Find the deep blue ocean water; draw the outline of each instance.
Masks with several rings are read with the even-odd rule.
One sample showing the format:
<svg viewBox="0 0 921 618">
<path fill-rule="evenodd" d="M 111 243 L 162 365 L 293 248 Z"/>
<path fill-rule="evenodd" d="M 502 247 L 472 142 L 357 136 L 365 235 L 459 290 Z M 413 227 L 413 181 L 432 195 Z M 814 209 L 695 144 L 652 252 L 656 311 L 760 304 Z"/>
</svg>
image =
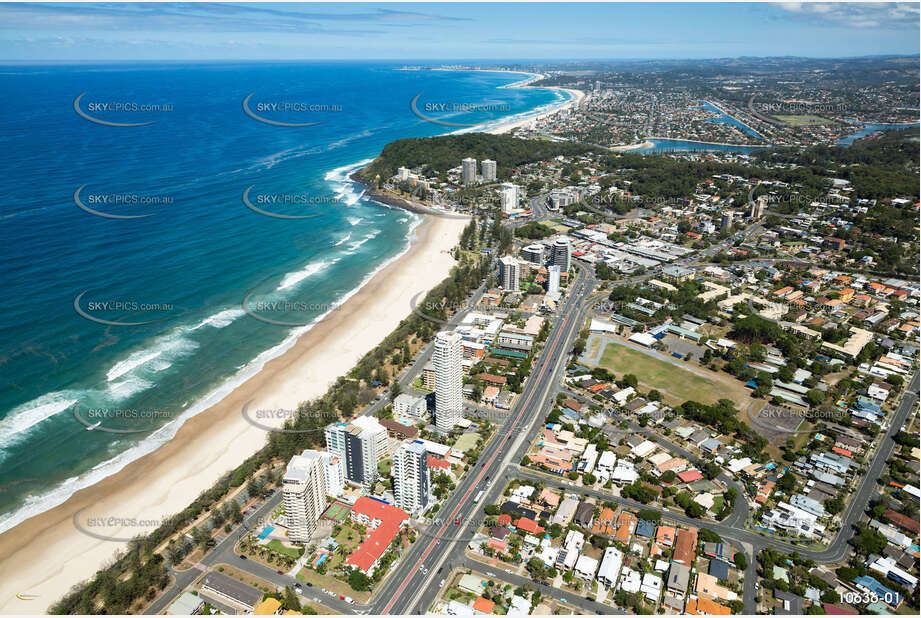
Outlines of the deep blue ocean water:
<svg viewBox="0 0 921 618">
<path fill-rule="evenodd" d="M 171 438 L 183 418 L 201 411 L 280 352 L 316 320 L 406 248 L 416 217 L 367 200 L 346 176 L 393 139 L 441 134 L 453 130 L 413 116 L 408 103 L 421 91 L 420 103 L 493 104 L 500 110 L 429 114 L 452 122 L 482 123 L 529 112 L 566 100 L 564 94 L 549 90 L 500 88 L 525 76 L 482 72 L 403 71 L 390 64 L 225 64 L 2 67 L 0 85 L 9 102 L 0 111 L 5 197 L 0 215 L 0 260 L 5 298 L 0 324 L 0 531 L 64 500 L 69 494 L 110 474 Z M 249 110 L 270 122 L 313 124 L 294 127 L 262 123 L 244 113 L 243 102 L 250 93 Z M 248 187 L 250 204 L 270 213 L 311 218 L 281 219 L 253 212 L 242 200 Z M 79 111 L 109 123 L 154 123 L 141 126 L 100 125 L 77 114 L 75 98 Z M 142 218 L 118 219 L 94 215 L 77 205 L 99 213 Z M 251 292 L 249 309 L 263 320 L 244 313 L 242 302 Z M 133 431 L 116 434 L 99 428 Z"/>
</svg>

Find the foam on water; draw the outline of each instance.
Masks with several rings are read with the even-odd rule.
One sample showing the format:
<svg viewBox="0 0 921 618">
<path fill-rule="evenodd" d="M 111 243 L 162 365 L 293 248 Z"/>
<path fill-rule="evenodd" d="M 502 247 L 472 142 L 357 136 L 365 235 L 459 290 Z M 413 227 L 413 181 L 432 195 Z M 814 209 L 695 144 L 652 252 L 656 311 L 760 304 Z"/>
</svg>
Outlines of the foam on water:
<svg viewBox="0 0 921 618">
<path fill-rule="evenodd" d="M 359 284 L 336 301 L 334 306 L 305 326 L 293 329 L 283 342 L 261 353 L 252 361 L 248 363 L 210 392 L 195 402 L 176 419 L 167 423 L 133 446 L 117 455 L 96 465 L 86 473 L 70 478 L 42 494 L 29 496 L 20 508 L 0 518 L 0 533 L 5 531 L 34 516 L 64 503 L 73 493 L 93 485 L 119 471 L 132 462 L 155 451 L 174 437 L 184 422 L 219 402 L 241 384 L 260 371 L 267 362 L 283 354 L 292 347 L 300 336 L 308 332 L 332 311 L 357 293 L 379 272 L 404 255 L 410 248 L 416 227 L 422 220 L 421 216 L 413 214 L 404 246 L 397 254 L 381 263 L 363 278 Z M 359 163 L 348 167 L 355 169 L 366 163 Z M 69 403 L 64 409 L 74 404 Z"/>
<path fill-rule="evenodd" d="M 31 428 L 45 420 L 52 417 L 76 404 L 80 396 L 80 391 L 71 391 L 67 390 L 47 393 L 15 408 L 8 417 L 0 421 L 0 453 L 6 447 L 18 440 Z"/>
<path fill-rule="evenodd" d="M 292 288 L 296 286 L 306 279 L 325 270 L 330 266 L 338 262 L 338 258 L 328 260 L 324 260 L 308 264 L 303 269 L 286 274 L 282 281 L 276 289 L 276 291 L 281 291 Z"/>
</svg>

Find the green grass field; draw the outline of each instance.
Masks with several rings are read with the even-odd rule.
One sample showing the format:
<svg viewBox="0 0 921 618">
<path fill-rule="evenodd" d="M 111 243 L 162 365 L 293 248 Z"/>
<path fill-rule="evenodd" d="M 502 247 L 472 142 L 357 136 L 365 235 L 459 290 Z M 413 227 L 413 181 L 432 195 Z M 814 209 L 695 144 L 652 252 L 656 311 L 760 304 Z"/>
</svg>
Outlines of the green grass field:
<svg viewBox="0 0 921 618">
<path fill-rule="evenodd" d="M 794 126 L 807 126 L 825 123 L 829 123 L 829 120 L 813 115 L 774 115 L 773 117 L 786 124 Z"/>
<path fill-rule="evenodd" d="M 693 400 L 703 403 L 714 403 L 722 398 L 728 398 L 738 402 L 749 395 L 741 384 L 734 388 L 714 379 L 705 378 L 677 365 L 654 357 L 635 349 L 610 342 L 603 351 L 599 366 L 606 368 L 619 376 L 626 373 L 634 374 L 643 386 L 660 391 L 673 404 L 682 403 L 687 400 Z"/>
<path fill-rule="evenodd" d="M 267 547 L 279 553 L 284 554 L 296 559 L 300 556 L 301 552 L 299 549 L 285 546 L 278 539 L 272 539 L 267 545 Z"/>
</svg>

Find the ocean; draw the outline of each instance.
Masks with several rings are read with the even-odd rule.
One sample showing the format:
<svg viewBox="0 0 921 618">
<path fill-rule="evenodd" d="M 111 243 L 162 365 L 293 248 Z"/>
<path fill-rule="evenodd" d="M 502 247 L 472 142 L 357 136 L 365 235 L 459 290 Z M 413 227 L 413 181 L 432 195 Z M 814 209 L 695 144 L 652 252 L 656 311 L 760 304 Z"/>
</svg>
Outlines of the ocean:
<svg viewBox="0 0 921 618">
<path fill-rule="evenodd" d="M 492 123 L 559 105 L 568 95 L 553 90 L 502 88 L 526 76 L 497 72 L 401 70 L 400 65 L 379 63 L 215 63 L 130 65 L 12 66 L 0 68 L 0 85 L 9 103 L 0 110 L 6 200 L 0 213 L 5 302 L 0 327 L 0 532 L 53 506 L 170 440 L 185 419 L 207 408 L 293 344 L 294 340 L 406 249 L 418 216 L 370 201 L 347 176 L 373 158 L 391 140 L 469 130 L 423 121 L 409 107 L 415 95 L 426 115 L 461 125 Z"/>
</svg>

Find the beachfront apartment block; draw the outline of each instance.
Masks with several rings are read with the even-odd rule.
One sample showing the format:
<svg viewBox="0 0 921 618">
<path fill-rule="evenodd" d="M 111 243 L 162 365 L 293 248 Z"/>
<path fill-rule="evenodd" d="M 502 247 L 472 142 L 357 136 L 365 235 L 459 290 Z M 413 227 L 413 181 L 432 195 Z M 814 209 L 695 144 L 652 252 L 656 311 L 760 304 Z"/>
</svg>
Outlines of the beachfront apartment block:
<svg viewBox="0 0 921 618">
<path fill-rule="evenodd" d="M 471 184 L 476 182 L 476 170 L 477 162 L 475 158 L 468 157 L 463 159 L 461 163 L 462 173 L 462 182 L 465 184 Z"/>
<path fill-rule="evenodd" d="M 343 459 L 338 456 L 328 452 L 323 452 L 323 468 L 326 491 L 327 495 L 336 498 L 340 497 L 343 493 L 345 481 L 345 471 Z"/>
<path fill-rule="evenodd" d="M 571 248 L 570 241 L 566 238 L 561 237 L 554 240 L 552 247 L 552 265 L 558 266 L 561 272 L 568 272 L 571 264 Z"/>
<path fill-rule="evenodd" d="M 438 429 L 445 432 L 451 431 L 462 417 L 462 389 L 463 385 L 462 370 L 462 335 L 454 331 L 443 331 L 436 334 L 433 355 L 433 363 L 435 367 L 436 378 L 435 393 L 435 424 Z"/>
<path fill-rule="evenodd" d="M 318 521 L 327 506 L 327 495 L 324 474 L 324 453 L 309 449 L 293 457 L 289 462 L 282 483 L 282 487 L 288 531 L 288 536 L 291 541 L 304 543 L 309 542 Z"/>
<path fill-rule="evenodd" d="M 497 181 L 497 172 L 496 163 L 494 160 L 486 159 L 481 162 L 481 174 L 483 182 Z"/>
<path fill-rule="evenodd" d="M 502 256 L 499 261 L 499 278 L 500 287 L 507 291 L 516 291 L 519 289 L 521 268 L 518 260 L 512 256 Z"/>
<path fill-rule="evenodd" d="M 409 513 L 419 513 L 429 504 L 431 487 L 430 472 L 427 460 L 427 450 L 425 444 L 418 440 L 411 441 L 407 440 L 402 443 L 394 454 L 393 459 L 392 471 L 394 500 L 397 507 Z"/>
<path fill-rule="evenodd" d="M 396 417 L 409 417 L 415 419 L 423 419 L 427 417 L 427 407 L 425 397 L 415 397 L 406 393 L 402 393 L 393 399 L 393 412 Z"/>
<path fill-rule="evenodd" d="M 359 416 L 347 425 L 339 422 L 328 425 L 325 432 L 328 453 L 338 456 L 343 463 L 346 479 L 352 483 L 369 486 L 378 478 L 377 465 L 380 458 L 387 454 L 389 438 L 385 427 L 374 418 L 369 416 Z"/>
<path fill-rule="evenodd" d="M 517 208 L 520 195 L 520 193 L 518 185 L 511 183 L 502 183 L 500 191 L 500 198 L 501 212 L 504 214 L 510 214 Z"/>
</svg>

